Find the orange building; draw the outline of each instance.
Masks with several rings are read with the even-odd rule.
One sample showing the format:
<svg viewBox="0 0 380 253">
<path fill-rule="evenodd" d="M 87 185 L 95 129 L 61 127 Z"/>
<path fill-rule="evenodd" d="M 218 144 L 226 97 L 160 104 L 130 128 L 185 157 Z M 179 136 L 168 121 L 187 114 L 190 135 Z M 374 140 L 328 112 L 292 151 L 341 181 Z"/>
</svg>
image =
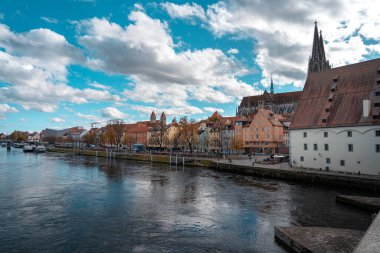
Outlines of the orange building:
<svg viewBox="0 0 380 253">
<path fill-rule="evenodd" d="M 235 131 L 234 135 L 236 139 L 242 139 L 244 150 L 258 153 L 274 153 L 278 152 L 284 141 L 284 127 L 280 121 L 284 118 L 280 115 L 275 115 L 272 111 L 263 109 L 259 109 L 256 114 L 246 117 L 242 117 L 236 122 L 235 127 Z"/>
</svg>

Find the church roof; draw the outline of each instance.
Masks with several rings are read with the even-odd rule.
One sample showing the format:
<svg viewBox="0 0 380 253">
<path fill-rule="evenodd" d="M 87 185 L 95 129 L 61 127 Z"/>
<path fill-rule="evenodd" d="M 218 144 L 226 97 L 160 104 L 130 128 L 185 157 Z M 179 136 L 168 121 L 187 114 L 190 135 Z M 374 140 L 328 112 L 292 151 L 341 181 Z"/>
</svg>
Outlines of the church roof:
<svg viewBox="0 0 380 253">
<path fill-rule="evenodd" d="M 268 96 L 270 96 L 270 101 L 273 101 L 274 104 L 285 104 L 294 103 L 298 102 L 299 99 L 301 94 L 301 91 L 296 91 L 294 92 L 279 93 L 273 94 L 267 93 L 265 94 L 253 96 L 243 97 L 242 101 L 241 102 L 240 107 L 245 108 L 243 107 L 248 108 L 253 106 L 257 106 L 259 100 L 260 101 L 268 101 Z"/>
<path fill-rule="evenodd" d="M 374 107 L 374 102 L 380 103 L 380 96 L 375 96 L 375 92 L 380 92 L 380 88 L 376 81 L 379 76 L 380 59 L 377 59 L 363 62 L 313 73 L 309 73 L 291 125 L 291 129 L 313 128 L 347 126 L 362 125 L 380 125 L 380 119 L 374 119 L 373 115 L 379 107 Z M 363 117 L 363 100 L 372 100 L 369 113 L 369 117 Z"/>
</svg>

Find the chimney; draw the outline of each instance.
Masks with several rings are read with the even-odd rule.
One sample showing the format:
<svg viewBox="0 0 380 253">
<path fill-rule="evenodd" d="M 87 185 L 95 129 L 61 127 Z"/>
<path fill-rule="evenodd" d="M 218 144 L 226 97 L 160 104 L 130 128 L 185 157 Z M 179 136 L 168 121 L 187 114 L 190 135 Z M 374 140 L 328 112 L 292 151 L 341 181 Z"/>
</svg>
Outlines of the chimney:
<svg viewBox="0 0 380 253">
<path fill-rule="evenodd" d="M 370 100 L 363 100 L 363 117 L 367 117 L 369 116 L 370 108 Z"/>
</svg>

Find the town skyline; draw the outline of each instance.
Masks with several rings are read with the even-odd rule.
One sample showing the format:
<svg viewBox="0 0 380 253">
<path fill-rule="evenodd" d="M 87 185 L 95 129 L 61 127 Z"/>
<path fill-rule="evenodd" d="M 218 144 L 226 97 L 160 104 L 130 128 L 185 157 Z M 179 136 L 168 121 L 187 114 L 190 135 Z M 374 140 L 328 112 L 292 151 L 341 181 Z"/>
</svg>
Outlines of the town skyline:
<svg viewBox="0 0 380 253">
<path fill-rule="evenodd" d="M 374 59 L 380 56 L 380 36 L 377 31 L 380 25 L 377 21 L 380 15 L 374 6 L 375 1 L 325 3 L 316 1 L 304 4 L 277 3 L 278 9 L 288 9 L 278 13 L 270 7 L 273 3 L 263 3 L 247 1 L 232 2 L 226 1 L 201 3 L 195 2 L 182 4 L 169 1 L 151 3 L 142 1 L 135 4 L 114 1 L 110 4 L 102 0 L 84 1 L 77 0 L 43 4 L 39 1 L 4 2 L 0 9 L 0 132 L 10 133 L 15 129 L 25 131 L 38 131 L 45 128 L 62 128 L 81 125 L 89 129 L 91 123 L 120 117 L 129 123 L 146 119 L 154 109 L 157 114 L 165 111 L 169 122 L 173 117 L 186 116 L 197 119 L 204 119 L 216 111 L 226 115 L 235 115 L 236 108 L 244 96 L 257 95 L 269 89 L 271 75 L 273 75 L 276 93 L 302 90 L 306 77 L 313 39 L 313 29 L 315 19 L 322 31 L 327 55 L 333 67 Z"/>
</svg>

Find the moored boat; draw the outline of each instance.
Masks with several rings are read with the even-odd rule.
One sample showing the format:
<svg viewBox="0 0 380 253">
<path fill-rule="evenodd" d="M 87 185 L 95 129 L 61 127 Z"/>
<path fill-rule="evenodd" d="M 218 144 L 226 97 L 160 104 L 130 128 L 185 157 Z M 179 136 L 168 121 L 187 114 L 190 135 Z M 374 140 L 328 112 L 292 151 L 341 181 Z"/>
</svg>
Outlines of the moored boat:
<svg viewBox="0 0 380 253">
<path fill-rule="evenodd" d="M 26 144 L 23 148 L 23 151 L 26 152 L 33 152 L 35 148 L 35 146 L 27 145 Z"/>
<path fill-rule="evenodd" d="M 36 147 L 35 147 L 34 151 L 38 153 L 43 153 L 47 151 L 45 146 L 39 145 Z"/>
</svg>

